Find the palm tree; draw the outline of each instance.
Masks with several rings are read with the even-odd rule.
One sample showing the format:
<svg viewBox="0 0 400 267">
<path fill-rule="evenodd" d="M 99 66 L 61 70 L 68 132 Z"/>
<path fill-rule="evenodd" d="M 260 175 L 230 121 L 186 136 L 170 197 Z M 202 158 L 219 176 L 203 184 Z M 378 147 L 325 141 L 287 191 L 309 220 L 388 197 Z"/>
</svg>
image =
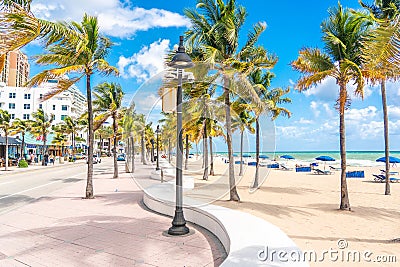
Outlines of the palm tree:
<svg viewBox="0 0 400 267">
<path fill-rule="evenodd" d="M 248 50 L 256 43 L 260 35 L 265 29 L 265 24 L 261 23 L 256 24 L 248 36 L 248 40 L 240 51 L 238 51 L 239 43 L 239 32 L 244 23 L 246 15 L 245 7 L 237 6 L 235 0 L 227 0 L 226 4 L 221 0 L 216 1 L 210 0 L 198 0 L 197 8 L 201 11 L 200 13 L 192 9 L 187 9 L 183 12 L 190 19 L 192 26 L 186 33 L 186 42 L 188 46 L 188 52 L 201 54 L 196 58 L 208 64 L 217 71 L 223 82 L 223 96 L 225 107 L 225 116 L 226 140 L 228 149 L 229 165 L 229 174 L 230 200 L 236 201 L 240 201 L 236 188 L 235 181 L 232 142 L 231 102 L 230 95 L 239 93 L 242 97 L 250 98 L 260 105 L 262 105 L 253 89 L 246 79 L 238 74 L 239 70 L 244 71 L 260 62 L 247 62 L 241 61 L 238 55 Z M 270 67 L 275 62 L 275 58 L 261 63 L 265 67 Z M 235 82 L 240 82 L 241 86 L 234 87 Z"/>
<path fill-rule="evenodd" d="M 8 111 L 0 109 L 0 129 L 3 130 L 3 131 L 5 135 L 5 171 L 9 170 L 8 169 L 8 137 L 13 129 L 13 125 L 11 121 L 11 116 L 8 112 Z"/>
<path fill-rule="evenodd" d="M 10 134 L 13 135 L 21 133 L 22 138 L 21 149 L 21 153 L 20 151 L 21 158 L 24 158 L 25 144 L 25 135 L 31 130 L 31 126 L 32 122 L 28 120 L 21 120 L 20 118 L 16 118 L 13 122 L 13 125 L 14 131 Z"/>
<path fill-rule="evenodd" d="M 113 147 L 114 169 L 114 173 L 113 178 L 118 178 L 117 146 L 118 120 L 121 116 L 122 101 L 124 94 L 120 85 L 116 83 L 110 83 L 106 82 L 96 86 L 94 89 L 95 93 L 94 92 L 95 99 L 93 102 L 94 108 L 94 112 L 99 113 L 99 118 L 100 125 L 106 121 L 107 119 L 111 117 L 113 122 Z"/>
<path fill-rule="evenodd" d="M 88 157 L 88 166 L 86 192 L 86 198 L 94 198 L 92 176 L 93 178 L 93 150 L 94 140 L 93 117 L 92 103 L 91 80 L 92 75 L 96 72 L 107 75 L 114 73 L 117 74 L 118 70 L 110 65 L 105 59 L 112 45 L 111 40 L 99 34 L 99 27 L 97 17 L 90 16 L 85 14 L 80 24 L 76 22 L 65 23 L 56 23 L 49 26 L 49 34 L 50 38 L 47 38 L 46 46 L 49 53 L 37 56 L 36 63 L 47 65 L 56 65 L 57 67 L 52 69 L 46 70 L 34 76 L 28 84 L 31 86 L 38 85 L 50 79 L 58 79 L 59 81 L 57 90 L 54 90 L 43 98 L 47 99 L 68 89 L 70 86 L 84 77 L 86 77 L 86 86 L 88 121 L 88 136 L 89 140 Z M 65 75 L 77 72 L 78 76 L 69 80 L 64 79 Z"/>
<path fill-rule="evenodd" d="M 364 42 L 365 47 L 363 51 L 364 64 L 363 68 L 368 70 L 365 75 L 372 81 L 380 83 L 382 100 L 384 127 L 385 157 L 386 161 L 385 172 L 386 177 L 385 190 L 385 195 L 390 195 L 390 187 L 389 138 L 389 123 L 386 96 L 386 80 L 399 78 L 400 74 L 398 70 L 399 63 L 398 50 L 398 44 L 400 41 L 399 29 L 400 25 L 399 21 L 400 13 L 400 1 L 396 0 L 381 1 L 375 0 L 373 5 L 368 5 L 360 2 L 363 7 L 368 9 L 373 16 L 372 22 L 376 25 L 374 30 Z M 396 49 L 397 46 L 397 54 L 391 50 Z M 362 17 L 365 14 L 358 14 Z"/>
<path fill-rule="evenodd" d="M 145 116 L 144 114 L 138 114 L 134 123 L 135 123 L 135 127 L 140 134 L 141 138 L 141 160 L 144 165 L 147 165 L 146 153 L 145 150 L 146 150 L 145 139 L 146 121 Z"/>
<path fill-rule="evenodd" d="M 61 127 L 55 127 L 54 126 L 53 131 L 55 131 L 55 135 L 51 143 L 61 147 L 61 154 L 59 158 L 59 162 L 62 163 L 62 157 L 65 151 L 64 150 L 65 147 L 68 141 L 68 138 L 66 134 L 64 134 L 64 132 Z"/>
<path fill-rule="evenodd" d="M 259 164 L 260 142 L 260 128 L 259 119 L 262 113 L 269 113 L 274 121 L 281 114 L 285 116 L 290 117 L 291 115 L 290 111 L 282 107 L 278 107 L 279 104 L 285 103 L 289 103 L 292 101 L 287 97 L 283 97 L 290 92 L 289 88 L 285 89 L 279 88 L 269 89 L 271 80 L 275 76 L 269 72 L 264 73 L 259 69 L 250 74 L 249 78 L 252 83 L 257 90 L 261 99 L 266 102 L 266 109 L 261 109 L 253 106 L 253 110 L 255 114 L 256 134 L 256 166 L 255 177 L 251 188 L 258 188 L 259 184 Z"/>
<path fill-rule="evenodd" d="M 43 154 L 42 163 L 43 167 L 45 164 L 45 157 L 44 157 L 47 153 L 47 145 L 46 147 L 47 137 L 50 132 L 51 126 L 51 125 L 54 119 L 54 115 L 53 114 L 47 115 L 49 114 L 44 113 L 43 109 L 38 109 L 37 111 L 32 113 L 32 117 L 35 119 L 32 122 L 31 128 L 31 132 L 43 141 L 43 145 L 42 156 Z"/>
<path fill-rule="evenodd" d="M 340 138 L 341 172 L 341 197 L 340 210 L 346 209 L 351 210 L 348 194 L 346 179 L 346 154 L 345 131 L 345 110 L 350 106 L 350 98 L 347 89 L 347 84 L 352 80 L 357 86 L 354 94 L 363 97 L 364 79 L 360 68 L 361 62 L 361 40 L 366 35 L 369 25 L 366 20 L 360 19 L 338 3 L 338 7 L 329 9 L 330 18 L 322 23 L 323 38 L 326 53 L 316 48 L 304 48 L 299 53 L 299 57 L 291 63 L 292 67 L 304 75 L 297 82 L 295 88 L 300 91 L 304 91 L 312 86 L 317 84 L 329 76 L 335 78 L 339 88 L 339 96 L 337 100 L 337 107 L 339 112 L 340 122 L 340 128 L 339 132 Z"/>
<path fill-rule="evenodd" d="M 237 128 L 240 132 L 240 163 L 239 176 L 243 176 L 243 151 L 244 135 L 244 131 L 247 129 L 250 133 L 254 134 L 256 130 L 252 126 L 252 125 L 255 121 L 255 117 L 251 116 L 250 112 L 249 112 L 251 109 L 251 105 L 247 104 L 243 101 L 240 100 L 242 99 L 239 99 L 234 102 L 233 102 L 232 106 L 234 113 L 232 127 L 234 130 L 234 132 Z"/>
<path fill-rule="evenodd" d="M 123 121 L 124 139 L 127 140 L 128 147 L 127 148 L 130 153 L 128 153 L 127 158 L 126 166 L 127 166 L 129 170 L 129 162 L 131 159 L 131 168 L 130 172 L 135 172 L 135 146 L 134 148 L 135 143 L 136 131 L 134 122 L 135 120 L 136 114 L 134 109 L 134 105 L 135 104 L 131 105 L 129 109 L 127 109 L 125 114 L 123 117 Z"/>
</svg>

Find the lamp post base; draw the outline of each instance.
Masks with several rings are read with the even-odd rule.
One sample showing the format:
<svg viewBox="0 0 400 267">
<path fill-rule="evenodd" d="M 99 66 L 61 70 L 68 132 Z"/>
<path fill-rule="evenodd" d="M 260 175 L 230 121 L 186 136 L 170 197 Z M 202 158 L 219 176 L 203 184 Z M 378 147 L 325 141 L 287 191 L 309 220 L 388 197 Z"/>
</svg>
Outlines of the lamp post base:
<svg viewBox="0 0 400 267">
<path fill-rule="evenodd" d="M 175 215 L 172 223 L 172 227 L 169 228 L 168 233 L 170 235 L 184 235 L 189 233 L 189 229 L 186 225 L 186 222 L 183 214 L 183 210 L 179 210 L 181 211 L 175 211 Z"/>
</svg>

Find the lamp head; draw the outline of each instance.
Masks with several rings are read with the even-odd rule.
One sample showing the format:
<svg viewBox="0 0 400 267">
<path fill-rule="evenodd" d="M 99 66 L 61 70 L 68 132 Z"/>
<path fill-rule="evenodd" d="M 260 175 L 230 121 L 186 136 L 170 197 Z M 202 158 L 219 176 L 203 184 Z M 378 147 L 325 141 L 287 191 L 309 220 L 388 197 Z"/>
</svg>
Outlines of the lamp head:
<svg viewBox="0 0 400 267">
<path fill-rule="evenodd" d="M 183 69 L 190 68 L 194 66 L 194 64 L 189 56 L 185 53 L 185 49 L 183 43 L 183 36 L 180 36 L 180 40 L 178 49 L 176 52 L 176 53 L 172 59 L 167 65 L 170 67 L 179 69 Z"/>
</svg>

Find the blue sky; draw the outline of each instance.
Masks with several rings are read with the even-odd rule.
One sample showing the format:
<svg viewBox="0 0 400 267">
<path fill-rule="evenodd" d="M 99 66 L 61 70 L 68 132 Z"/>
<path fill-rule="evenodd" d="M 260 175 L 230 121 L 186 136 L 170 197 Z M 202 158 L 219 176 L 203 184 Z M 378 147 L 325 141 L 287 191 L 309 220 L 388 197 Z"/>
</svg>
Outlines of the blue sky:
<svg viewBox="0 0 400 267">
<path fill-rule="evenodd" d="M 183 34 L 189 25 L 183 14 L 183 8 L 195 8 L 196 0 L 180 1 L 87 0 L 83 1 L 71 0 L 33 0 L 32 11 L 39 17 L 51 20 L 71 20 L 80 21 L 84 12 L 98 16 L 101 26 L 101 31 L 116 43 L 108 59 L 111 64 L 119 68 L 122 75 L 117 78 L 94 77 L 93 86 L 106 80 L 119 82 L 126 93 L 126 104 L 130 101 L 139 87 L 145 82 L 150 83 L 149 78 L 163 70 L 163 54 L 177 43 L 179 36 Z M 327 8 L 338 5 L 336 0 L 322 1 L 312 0 L 307 2 L 286 0 L 276 1 L 254 0 L 240 0 L 236 1 L 247 8 L 248 15 L 241 36 L 245 40 L 248 29 L 258 21 L 267 22 L 267 28 L 261 37 L 259 43 L 278 56 L 280 60 L 272 71 L 277 75 L 273 82 L 273 87 L 292 87 L 300 75 L 291 69 L 289 64 L 297 57 L 299 49 L 306 47 L 322 47 L 320 25 L 328 16 Z M 280 118 L 275 121 L 276 137 L 276 150 L 281 151 L 318 150 L 338 150 L 338 116 L 334 106 L 338 89 L 335 81 L 327 79 L 319 86 L 304 93 L 299 93 L 293 90 L 290 95 L 294 103 L 286 106 L 293 114 L 291 119 Z M 379 87 L 365 87 L 366 96 L 364 100 L 353 98 L 352 106 L 347 113 L 347 150 L 383 150 L 381 99 Z M 399 104 L 400 90 L 399 84 L 388 83 L 388 97 L 390 124 L 391 150 L 400 150 L 400 108 Z M 155 90 L 147 90 L 141 98 L 136 100 L 137 104 L 149 109 L 154 106 L 159 109 Z M 30 57 L 43 51 L 38 41 L 23 48 Z M 341 1 L 343 7 L 360 8 L 357 0 Z M 36 65 L 31 61 L 31 75 L 37 74 L 43 68 Z M 84 84 L 78 84 L 79 88 L 84 92 Z M 268 123 L 268 128 L 273 124 Z"/>
</svg>

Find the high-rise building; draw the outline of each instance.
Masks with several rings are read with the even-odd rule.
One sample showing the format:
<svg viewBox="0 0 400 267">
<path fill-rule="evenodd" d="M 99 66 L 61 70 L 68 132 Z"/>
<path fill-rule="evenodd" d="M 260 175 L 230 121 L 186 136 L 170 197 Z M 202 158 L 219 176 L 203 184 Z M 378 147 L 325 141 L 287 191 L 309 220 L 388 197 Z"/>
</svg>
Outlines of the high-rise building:
<svg viewBox="0 0 400 267">
<path fill-rule="evenodd" d="M 6 86 L 17 87 L 22 87 L 28 81 L 29 77 L 30 67 L 27 56 L 19 50 L 15 50 L 7 53 L 4 67 L 0 74 L 0 82 L 4 82 Z"/>
</svg>

